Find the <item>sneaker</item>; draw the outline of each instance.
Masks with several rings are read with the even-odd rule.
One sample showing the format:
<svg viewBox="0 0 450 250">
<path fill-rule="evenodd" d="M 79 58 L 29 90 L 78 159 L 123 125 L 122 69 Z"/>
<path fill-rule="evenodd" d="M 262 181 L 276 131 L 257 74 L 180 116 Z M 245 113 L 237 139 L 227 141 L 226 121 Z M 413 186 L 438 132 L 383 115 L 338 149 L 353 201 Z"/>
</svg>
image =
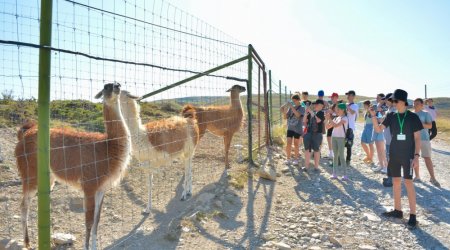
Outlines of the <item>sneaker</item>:
<svg viewBox="0 0 450 250">
<path fill-rule="evenodd" d="M 334 157 L 334 153 L 331 151 L 330 150 L 328 157 L 328 158 L 333 159 Z"/>
<path fill-rule="evenodd" d="M 299 164 L 298 160 L 293 160 L 292 163 L 292 165 L 297 166 Z"/>
<path fill-rule="evenodd" d="M 418 223 L 416 219 L 416 215 L 410 214 L 410 217 L 407 223 L 408 228 L 410 229 L 414 229 L 416 228 Z"/>
<path fill-rule="evenodd" d="M 441 188 L 441 186 L 439 182 L 435 179 L 430 179 L 430 183 L 435 186 L 439 188 Z"/>
<path fill-rule="evenodd" d="M 286 165 L 290 165 L 291 163 L 292 162 L 288 159 L 289 160 L 285 160 L 284 163 Z"/>
<path fill-rule="evenodd" d="M 381 170 L 381 173 L 386 174 L 387 174 L 387 167 L 383 167 Z"/>
<path fill-rule="evenodd" d="M 341 180 L 344 181 L 349 182 L 350 180 L 347 176 L 343 175 L 345 176 L 342 176 Z"/>
<path fill-rule="evenodd" d="M 318 172 L 319 174 L 320 170 L 319 168 L 318 168 L 314 168 L 314 172 Z"/>
<path fill-rule="evenodd" d="M 310 167 L 306 168 L 308 167 L 302 167 L 301 169 L 303 170 L 301 171 L 308 172 L 309 168 Z"/>
<path fill-rule="evenodd" d="M 333 173 L 330 177 L 330 179 L 338 179 L 337 175 Z"/>
<path fill-rule="evenodd" d="M 347 160 L 346 162 L 346 166 L 350 166 L 350 160 Z"/>
<path fill-rule="evenodd" d="M 389 218 L 393 218 L 402 219 L 403 217 L 403 212 L 401 211 L 395 210 L 393 210 L 389 212 L 384 212 L 383 211 L 382 216 Z"/>
<path fill-rule="evenodd" d="M 371 169 L 373 170 L 371 171 L 376 172 L 380 172 L 383 168 L 381 166 L 377 166 Z"/>
<path fill-rule="evenodd" d="M 413 182 L 418 183 L 422 183 L 422 180 L 419 178 L 415 177 L 413 180 Z"/>
<path fill-rule="evenodd" d="M 393 186 L 392 179 L 390 178 L 383 178 L 383 186 L 386 187 L 391 187 Z"/>
</svg>

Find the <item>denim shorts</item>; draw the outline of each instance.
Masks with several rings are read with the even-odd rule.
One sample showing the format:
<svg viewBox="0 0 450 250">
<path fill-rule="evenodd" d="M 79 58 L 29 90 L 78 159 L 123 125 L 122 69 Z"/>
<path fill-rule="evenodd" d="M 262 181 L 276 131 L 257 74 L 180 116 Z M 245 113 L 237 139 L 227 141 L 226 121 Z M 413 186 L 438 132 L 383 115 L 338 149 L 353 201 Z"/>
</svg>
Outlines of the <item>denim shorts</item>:
<svg viewBox="0 0 450 250">
<path fill-rule="evenodd" d="M 361 138 L 361 143 L 368 144 L 374 143 L 373 142 L 373 125 L 368 125 L 366 124 L 362 133 Z"/>
<path fill-rule="evenodd" d="M 383 141 L 385 140 L 384 135 L 384 133 L 382 132 L 378 133 L 374 131 L 373 133 L 372 140 L 376 142 L 377 141 Z"/>
<path fill-rule="evenodd" d="M 310 151 L 318 152 L 322 143 L 323 137 L 322 133 L 306 133 L 304 136 L 303 141 L 305 149 L 305 151 Z"/>
</svg>

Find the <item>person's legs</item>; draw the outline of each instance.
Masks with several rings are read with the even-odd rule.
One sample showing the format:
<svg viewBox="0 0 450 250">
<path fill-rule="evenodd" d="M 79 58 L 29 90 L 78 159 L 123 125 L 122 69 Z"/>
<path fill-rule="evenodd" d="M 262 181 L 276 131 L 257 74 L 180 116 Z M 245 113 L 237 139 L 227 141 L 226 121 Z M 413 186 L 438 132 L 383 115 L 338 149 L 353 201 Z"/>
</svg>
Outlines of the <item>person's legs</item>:
<svg viewBox="0 0 450 250">
<path fill-rule="evenodd" d="M 430 176 L 431 181 L 432 180 L 436 180 L 434 171 L 433 164 L 431 158 L 432 157 L 424 157 L 424 160 Z"/>
<path fill-rule="evenodd" d="M 333 160 L 333 177 L 336 178 L 336 172 L 339 162 L 339 156 L 340 158 L 339 149 L 338 140 L 339 138 L 334 137 L 333 136 L 332 141 L 333 155 L 334 153 Z M 343 160 L 342 158 L 341 161 Z"/>
<path fill-rule="evenodd" d="M 287 160 L 290 160 L 291 156 L 291 152 L 292 148 L 291 150 L 292 141 L 292 137 L 287 137 L 286 152 Z"/>
<path fill-rule="evenodd" d="M 369 152 L 369 158 L 370 162 L 369 160 L 368 163 L 372 163 L 373 162 L 374 150 L 374 144 L 373 142 L 368 144 Z"/>
<path fill-rule="evenodd" d="M 345 142 L 345 138 L 337 138 L 338 149 L 338 153 L 339 157 L 341 160 L 341 167 L 343 170 L 343 176 L 347 176 L 347 165 L 345 161 L 344 160 Z"/>
<path fill-rule="evenodd" d="M 401 202 L 401 177 L 393 177 L 393 191 L 394 205 L 394 209 L 398 211 L 402 211 Z"/>
<path fill-rule="evenodd" d="M 405 185 L 407 192 L 409 204 L 410 210 L 410 214 L 416 215 L 416 195 L 414 185 L 411 179 L 405 179 Z"/>
<path fill-rule="evenodd" d="M 295 159 L 299 159 L 300 155 L 299 154 L 299 138 L 294 138 L 294 147 Z"/>
<path fill-rule="evenodd" d="M 329 157 L 332 157 L 333 155 L 333 151 L 332 138 L 331 136 L 327 136 L 327 140 L 329 152 Z"/>
<path fill-rule="evenodd" d="M 320 159 L 320 151 L 322 143 L 323 137 L 321 133 L 316 133 L 318 134 L 313 135 L 313 139 L 312 143 L 314 152 L 314 164 L 315 170 L 318 170 Z"/>
<path fill-rule="evenodd" d="M 361 145 L 366 155 L 366 156 L 364 160 L 365 161 L 369 160 L 369 153 L 370 155 L 368 144 L 367 144 L 363 142 L 361 142 Z"/>
<path fill-rule="evenodd" d="M 304 169 L 307 170 L 309 169 L 310 162 L 311 150 L 311 145 L 312 141 L 311 137 L 311 133 L 306 133 L 303 139 L 305 151 L 305 165 Z"/>
</svg>

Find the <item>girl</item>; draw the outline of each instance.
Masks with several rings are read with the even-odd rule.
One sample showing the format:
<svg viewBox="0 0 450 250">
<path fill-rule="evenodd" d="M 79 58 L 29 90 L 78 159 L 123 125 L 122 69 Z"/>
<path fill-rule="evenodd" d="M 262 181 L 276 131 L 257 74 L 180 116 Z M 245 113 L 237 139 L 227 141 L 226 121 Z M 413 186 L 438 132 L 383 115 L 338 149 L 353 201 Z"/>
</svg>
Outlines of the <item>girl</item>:
<svg viewBox="0 0 450 250">
<path fill-rule="evenodd" d="M 305 110 L 301 105 L 300 101 L 300 97 L 298 94 L 294 94 L 291 98 L 291 102 L 287 103 L 281 107 L 281 112 L 283 112 L 286 120 L 287 118 L 287 136 L 286 153 L 287 159 L 284 164 L 290 165 L 291 163 L 294 165 L 298 165 L 298 160 L 300 156 L 299 153 L 299 144 L 303 129 L 302 126 L 302 120 Z M 291 159 L 292 141 L 294 141 L 294 158 L 292 161 Z"/>
<path fill-rule="evenodd" d="M 337 115 L 334 119 L 330 119 L 327 125 L 327 129 L 333 128 L 332 135 L 332 146 L 334 155 L 333 160 L 333 171 L 331 179 L 337 179 L 336 168 L 340 162 L 344 170 L 343 172 L 342 179 L 344 181 L 348 181 L 347 173 L 347 169 L 346 162 L 344 157 L 345 143 L 346 132 L 348 129 L 348 120 L 346 112 L 347 107 L 345 103 L 341 103 L 337 105 Z"/>
<path fill-rule="evenodd" d="M 366 154 L 366 157 L 362 160 L 366 163 L 369 164 L 373 163 L 373 156 L 374 152 L 373 139 L 372 137 L 373 133 L 373 126 L 372 117 L 369 111 L 371 103 L 368 99 L 363 103 L 364 105 L 365 112 L 364 116 L 365 122 L 364 129 L 361 136 L 361 145 Z"/>
</svg>

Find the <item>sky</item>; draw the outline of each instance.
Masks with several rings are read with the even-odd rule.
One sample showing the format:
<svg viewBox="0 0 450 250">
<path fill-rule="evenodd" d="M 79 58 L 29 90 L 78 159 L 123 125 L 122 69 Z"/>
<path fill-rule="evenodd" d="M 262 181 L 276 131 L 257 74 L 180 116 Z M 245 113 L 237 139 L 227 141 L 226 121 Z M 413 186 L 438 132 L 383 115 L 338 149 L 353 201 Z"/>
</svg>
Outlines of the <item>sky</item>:
<svg viewBox="0 0 450 250">
<path fill-rule="evenodd" d="M 94 56 L 196 71 L 203 71 L 246 55 L 246 48 L 200 38 L 192 34 L 244 44 L 252 44 L 273 74 L 275 81 L 281 80 L 292 91 L 307 91 L 314 94 L 323 89 L 327 95 L 336 92 L 342 95 L 349 90 L 355 90 L 358 95 L 371 96 L 401 88 L 409 92 L 409 98 L 424 97 L 424 85 L 428 86 L 428 97 L 450 97 L 450 0 L 425 1 L 421 0 L 341 0 L 337 1 L 327 0 L 157 0 L 101 0 L 96 1 L 82 0 L 54 0 L 52 46 L 59 48 L 85 53 Z M 148 93 L 193 75 L 148 67 L 90 59 L 85 57 L 55 52 L 52 56 L 52 99 L 92 99 L 105 82 L 117 81 L 133 93 L 140 94 Z M 38 49 L 0 44 L 0 91 L 12 89 L 17 97 L 37 96 Z M 0 0 L 0 39 L 34 43 L 39 42 L 39 1 Z M 155 96 L 153 100 L 195 95 L 201 96 L 222 95 L 234 82 L 216 78 L 204 77 L 195 81 Z M 217 74 L 246 78 L 246 63 L 221 70 Z M 86 5 L 100 9 L 95 11 Z"/>
<path fill-rule="evenodd" d="M 307 90 L 314 94 L 321 88 L 328 94 L 332 92 L 343 94 L 346 90 L 353 89 L 359 94 L 367 96 L 390 92 L 397 88 L 407 89 L 411 97 L 424 97 L 424 85 L 427 84 L 428 97 L 450 97 L 450 1 L 444 0 L 423 1 L 419 0 L 379 0 L 375 1 L 363 0 L 282 0 L 278 1 L 268 0 L 232 0 L 222 1 L 200 0 L 171 0 L 173 4 L 218 28 L 245 43 L 251 43 L 277 77 L 292 90 Z"/>
</svg>

